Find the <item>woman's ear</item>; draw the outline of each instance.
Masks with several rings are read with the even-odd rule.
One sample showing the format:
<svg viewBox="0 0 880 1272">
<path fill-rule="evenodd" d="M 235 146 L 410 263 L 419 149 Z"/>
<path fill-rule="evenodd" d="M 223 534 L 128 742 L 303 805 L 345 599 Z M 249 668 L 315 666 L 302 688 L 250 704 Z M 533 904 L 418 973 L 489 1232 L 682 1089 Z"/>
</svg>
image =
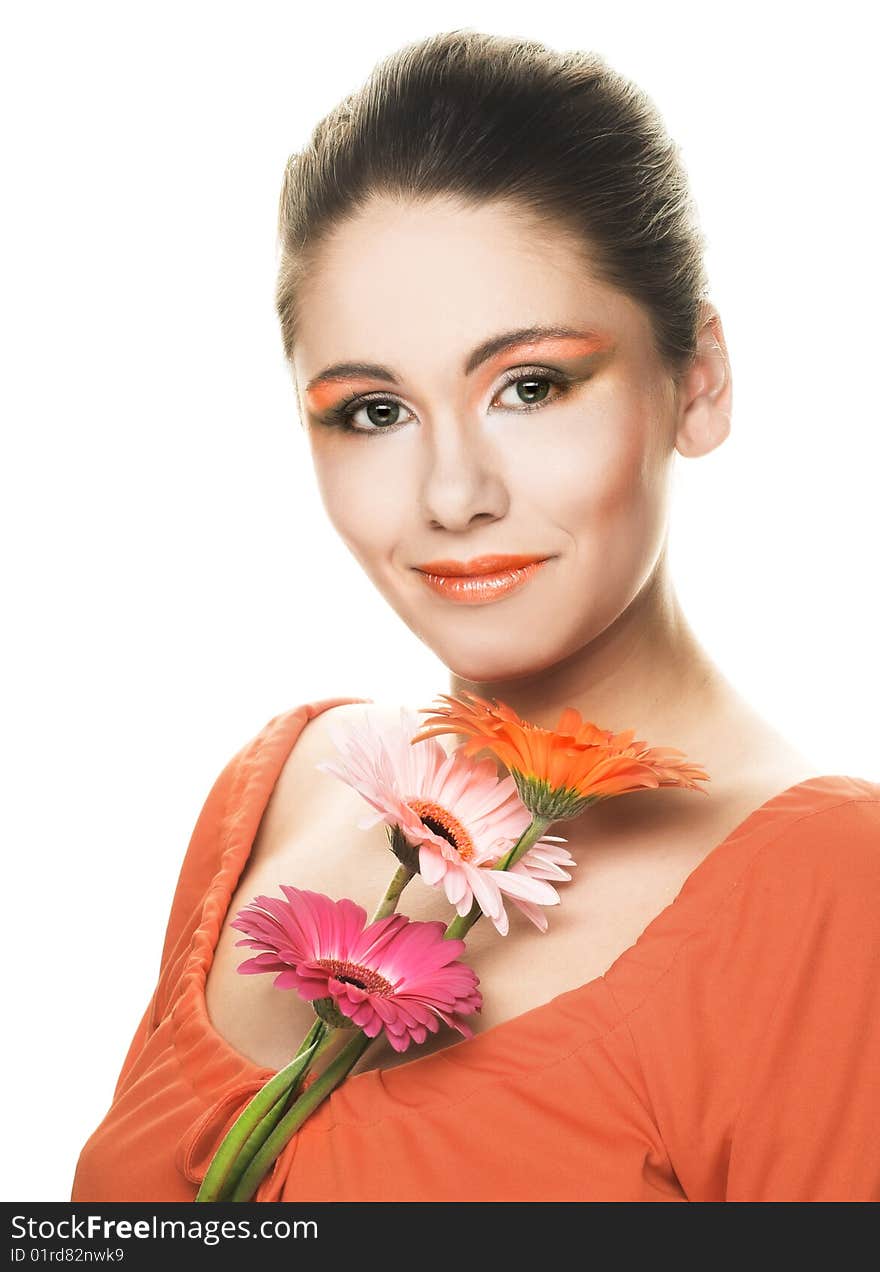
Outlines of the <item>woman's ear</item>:
<svg viewBox="0 0 880 1272">
<path fill-rule="evenodd" d="M 678 412 L 674 447 L 685 457 L 696 457 L 708 453 L 722 443 L 729 433 L 732 407 L 732 387 L 730 366 L 721 321 L 716 308 L 704 301 L 695 357 L 682 377 L 677 390 Z"/>
</svg>

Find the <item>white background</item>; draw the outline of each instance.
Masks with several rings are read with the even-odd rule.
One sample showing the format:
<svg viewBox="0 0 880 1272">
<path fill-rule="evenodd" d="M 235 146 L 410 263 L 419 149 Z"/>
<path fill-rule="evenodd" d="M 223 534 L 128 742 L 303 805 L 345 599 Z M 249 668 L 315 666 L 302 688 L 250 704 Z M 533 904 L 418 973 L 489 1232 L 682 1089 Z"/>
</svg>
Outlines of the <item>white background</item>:
<svg viewBox="0 0 880 1272">
<path fill-rule="evenodd" d="M 85 3 L 29 4 L 7 9 L 0 74 L 4 126 L 2 219 L 4 638 L 3 748 L 5 861 L 5 1200 L 66 1200 L 79 1148 L 104 1114 L 126 1048 L 154 985 L 170 900 L 189 835 L 207 791 L 224 764 L 269 718 L 302 702 L 344 694 L 423 705 L 448 686 L 445 670 L 384 604 L 327 523 L 314 488 L 273 310 L 276 206 L 284 164 L 323 114 L 393 48 L 431 32 L 463 26 L 596 50 L 653 96 L 684 153 L 708 238 L 712 297 L 722 313 L 735 376 L 733 434 L 702 460 L 678 460 L 671 543 L 672 572 L 690 622 L 725 673 L 761 712 L 828 771 L 880 779 L 877 500 L 876 54 L 866 5 L 450 3 L 432 6 L 372 4 Z"/>
</svg>

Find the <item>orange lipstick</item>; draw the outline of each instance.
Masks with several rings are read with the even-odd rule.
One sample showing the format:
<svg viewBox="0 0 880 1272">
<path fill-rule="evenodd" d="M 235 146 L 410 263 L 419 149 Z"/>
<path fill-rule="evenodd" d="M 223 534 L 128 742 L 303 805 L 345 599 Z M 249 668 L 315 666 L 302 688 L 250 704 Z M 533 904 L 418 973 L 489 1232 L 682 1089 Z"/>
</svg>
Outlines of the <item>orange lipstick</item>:
<svg viewBox="0 0 880 1272">
<path fill-rule="evenodd" d="M 416 567 L 428 587 L 437 594 L 459 604 L 482 604 L 503 598 L 524 586 L 549 558 L 532 555 L 483 555 L 466 562 L 445 559 L 431 561 Z"/>
</svg>

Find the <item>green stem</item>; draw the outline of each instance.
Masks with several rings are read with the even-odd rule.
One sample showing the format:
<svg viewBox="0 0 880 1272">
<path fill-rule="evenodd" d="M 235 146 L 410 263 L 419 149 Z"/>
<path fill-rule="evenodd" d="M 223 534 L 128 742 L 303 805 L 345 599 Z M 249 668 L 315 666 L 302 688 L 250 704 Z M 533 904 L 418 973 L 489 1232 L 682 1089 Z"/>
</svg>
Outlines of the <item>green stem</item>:
<svg viewBox="0 0 880 1272">
<path fill-rule="evenodd" d="M 326 1096 L 344 1079 L 360 1057 L 374 1040 L 359 1030 L 357 1034 L 339 1053 L 323 1072 L 298 1099 L 255 1155 L 243 1176 L 229 1199 L 233 1201 L 249 1201 L 272 1164 L 294 1134 Z"/>
<path fill-rule="evenodd" d="M 555 819 L 535 816 L 518 841 L 509 851 L 493 868 L 503 870 L 510 869 L 537 841 L 553 823 Z"/>
<path fill-rule="evenodd" d="M 334 1038 L 336 1031 L 320 1019 L 316 1019 L 291 1063 L 267 1083 L 248 1104 L 222 1142 L 210 1164 L 195 1201 L 225 1200 L 237 1188 L 262 1148 L 275 1131 L 282 1116 L 287 1116 L 300 1101 L 295 1098 L 291 1106 L 290 1096 L 311 1065 Z M 394 912 L 403 890 L 414 876 L 415 870 L 401 864 L 395 873 L 371 921 L 376 921 Z"/>
<path fill-rule="evenodd" d="M 241 1113 L 220 1145 L 210 1164 L 195 1200 L 208 1201 L 217 1200 L 222 1192 L 227 1175 L 241 1149 L 265 1115 L 271 1113 L 280 1097 L 287 1094 L 307 1070 L 311 1062 L 327 1042 L 328 1029 L 324 1022 L 316 1018 L 294 1058 L 259 1090 Z"/>
<path fill-rule="evenodd" d="M 469 913 L 464 916 L 457 915 L 455 919 L 449 924 L 444 933 L 444 939 L 461 939 L 482 916 L 482 911 L 478 902 L 474 901 Z"/>
<path fill-rule="evenodd" d="M 371 920 L 372 923 L 394 912 L 400 896 L 407 885 L 414 876 L 415 871 L 406 866 L 401 864 L 396 871 Z"/>
<path fill-rule="evenodd" d="M 217 1200 L 226 1200 L 237 1185 L 257 1151 L 286 1111 L 290 1107 L 291 1097 L 295 1098 L 296 1087 L 292 1087 L 279 1097 L 272 1109 L 262 1119 L 249 1135 L 230 1168 L 222 1184 L 222 1191 Z"/>
<path fill-rule="evenodd" d="M 283 1115 L 291 1108 L 298 1098 L 299 1081 L 289 1087 L 277 1100 L 269 1112 L 265 1114 L 253 1129 L 237 1154 L 224 1180 L 217 1200 L 228 1200 L 255 1155 L 271 1133 Z M 319 1038 L 317 1047 L 309 1056 L 307 1071 L 315 1061 L 335 1040 L 338 1030 L 328 1026 L 323 1038 Z M 305 1072 L 300 1077 L 300 1082 L 305 1076 Z"/>
<path fill-rule="evenodd" d="M 552 823 L 552 819 L 535 816 L 514 845 L 495 865 L 492 869 L 507 870 L 523 856 L 545 832 Z M 444 934 L 444 939 L 462 939 L 481 917 L 483 913 L 478 902 L 474 901 L 470 911 L 464 916 L 457 916 L 449 925 Z"/>
</svg>

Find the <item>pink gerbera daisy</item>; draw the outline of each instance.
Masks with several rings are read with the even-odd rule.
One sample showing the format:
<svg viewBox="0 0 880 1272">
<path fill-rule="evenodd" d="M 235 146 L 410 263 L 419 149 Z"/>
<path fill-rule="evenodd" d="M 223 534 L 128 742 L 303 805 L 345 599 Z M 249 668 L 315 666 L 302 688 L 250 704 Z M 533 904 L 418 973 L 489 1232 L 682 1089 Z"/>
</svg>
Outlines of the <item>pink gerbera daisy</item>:
<svg viewBox="0 0 880 1272">
<path fill-rule="evenodd" d="M 263 951 L 238 966 L 239 973 L 278 972 L 273 983 L 280 988 L 294 988 L 301 997 L 317 1005 L 323 1000 L 371 1038 L 383 1031 L 392 1047 L 400 1053 L 438 1031 L 440 1019 L 470 1039 L 474 1031 L 458 1017 L 480 1010 L 483 1002 L 475 972 L 457 958 L 466 946 L 462 939 L 445 939 L 442 921 L 418 922 L 396 912 L 366 926 L 367 911 L 349 899 L 334 900 L 322 894 L 281 884 L 284 898 L 257 896 L 231 921 L 231 926 L 248 934 L 235 944 Z"/>
<path fill-rule="evenodd" d="M 435 738 L 414 747 L 410 742 L 421 725 L 417 712 L 400 707 L 400 723 L 376 728 L 369 717 L 343 732 L 331 729 L 331 736 L 342 757 L 339 762 L 321 762 L 317 768 L 338 777 L 359 792 L 372 809 L 358 824 L 366 830 L 381 820 L 398 829 L 407 842 L 418 850 L 418 866 L 423 881 L 442 888 L 459 915 L 467 915 L 475 900 L 503 936 L 510 930 L 504 900 L 507 896 L 543 932 L 548 923 L 541 907 L 560 903 L 558 894 L 549 881 L 572 878 L 565 868 L 576 864 L 561 838 L 543 836 L 506 872 L 492 868 L 517 840 L 532 820 L 511 776 L 499 779 L 494 759 L 475 761 L 465 756 L 462 747 L 448 755 Z"/>
</svg>

